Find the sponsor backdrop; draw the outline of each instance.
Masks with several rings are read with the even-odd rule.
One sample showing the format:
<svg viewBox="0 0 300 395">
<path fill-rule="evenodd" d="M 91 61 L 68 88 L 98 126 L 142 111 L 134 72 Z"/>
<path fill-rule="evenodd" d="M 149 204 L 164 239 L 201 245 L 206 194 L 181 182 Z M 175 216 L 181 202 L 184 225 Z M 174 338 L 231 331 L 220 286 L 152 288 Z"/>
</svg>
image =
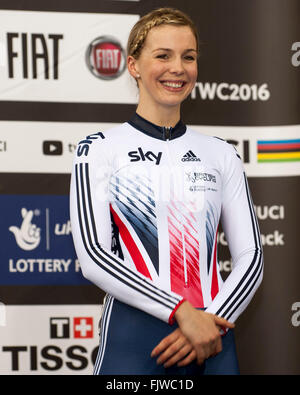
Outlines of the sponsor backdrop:
<svg viewBox="0 0 300 395">
<path fill-rule="evenodd" d="M 104 293 L 82 277 L 72 242 L 68 204 L 68 198 L 71 164 L 77 142 L 89 134 L 103 130 L 128 119 L 134 111 L 138 93 L 126 70 L 125 46 L 130 29 L 140 16 L 152 8 L 164 5 L 175 6 L 192 15 L 199 28 L 201 47 L 198 82 L 183 108 L 184 121 L 202 133 L 219 136 L 235 145 L 244 162 L 261 230 L 265 261 L 264 280 L 253 301 L 237 323 L 236 333 L 241 372 L 245 374 L 300 374 L 300 333 L 299 246 L 300 138 L 300 4 L 299 0 L 191 1 L 129 1 L 107 0 L 83 2 L 76 0 L 63 0 L 55 2 L 0 0 L 0 250 L 0 374 L 91 374 L 98 344 L 98 325 Z M 225 279 L 231 269 L 231 261 L 224 233 L 219 231 L 219 256 L 222 273 Z"/>
</svg>

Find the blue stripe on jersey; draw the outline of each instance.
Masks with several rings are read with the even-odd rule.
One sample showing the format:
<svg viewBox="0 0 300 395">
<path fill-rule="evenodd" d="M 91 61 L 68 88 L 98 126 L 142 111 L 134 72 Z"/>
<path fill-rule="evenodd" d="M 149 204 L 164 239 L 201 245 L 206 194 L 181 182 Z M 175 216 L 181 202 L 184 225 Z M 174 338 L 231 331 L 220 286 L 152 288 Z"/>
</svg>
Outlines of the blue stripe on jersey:
<svg viewBox="0 0 300 395">
<path fill-rule="evenodd" d="M 207 273 L 209 273 L 211 262 L 214 243 L 216 231 L 217 230 L 218 222 L 217 216 L 215 214 L 212 205 L 208 202 L 209 207 L 206 212 L 206 233 L 207 253 Z"/>
<path fill-rule="evenodd" d="M 101 334 L 100 343 L 98 352 L 97 357 L 94 368 L 94 375 L 98 375 L 102 364 L 106 346 L 107 339 L 107 335 L 109 324 L 110 317 L 114 299 L 111 295 L 106 295 L 104 302 L 103 310 L 101 320 L 100 332 Z"/>
<path fill-rule="evenodd" d="M 113 196 L 118 207 L 133 228 L 146 250 L 156 270 L 157 274 L 159 274 L 159 254 L 158 245 L 157 222 L 155 211 L 154 191 L 149 187 L 150 183 L 150 180 L 139 177 L 134 180 L 118 176 L 117 177 L 113 177 L 110 183 L 110 189 Z"/>
</svg>

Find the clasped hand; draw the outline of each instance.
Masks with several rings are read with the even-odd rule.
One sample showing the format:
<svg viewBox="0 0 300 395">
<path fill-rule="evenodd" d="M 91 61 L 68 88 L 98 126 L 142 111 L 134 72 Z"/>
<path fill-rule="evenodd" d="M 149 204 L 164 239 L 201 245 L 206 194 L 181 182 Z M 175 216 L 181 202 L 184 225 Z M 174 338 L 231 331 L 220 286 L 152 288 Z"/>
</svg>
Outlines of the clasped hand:
<svg viewBox="0 0 300 395">
<path fill-rule="evenodd" d="M 222 351 L 222 343 L 220 329 L 225 328 L 229 329 L 234 327 L 234 324 L 222 318 L 210 313 L 195 309 L 189 302 L 185 301 L 178 309 L 174 315 L 179 327 L 161 341 L 153 350 L 151 354 L 152 357 L 157 357 L 157 364 L 164 364 L 165 369 L 177 363 L 177 366 L 185 366 L 196 359 L 199 365 L 203 363 L 208 358 L 217 354 Z"/>
</svg>

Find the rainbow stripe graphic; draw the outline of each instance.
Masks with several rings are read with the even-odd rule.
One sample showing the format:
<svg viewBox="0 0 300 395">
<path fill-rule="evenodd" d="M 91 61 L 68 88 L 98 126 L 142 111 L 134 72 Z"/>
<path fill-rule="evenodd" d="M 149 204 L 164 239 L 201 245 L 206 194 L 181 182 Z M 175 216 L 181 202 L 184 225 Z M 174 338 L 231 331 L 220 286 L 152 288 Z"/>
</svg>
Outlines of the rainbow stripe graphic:
<svg viewBox="0 0 300 395">
<path fill-rule="evenodd" d="M 292 139 L 288 140 L 261 140 L 257 141 L 257 158 L 258 162 L 281 162 L 300 161 L 300 139 Z"/>
</svg>

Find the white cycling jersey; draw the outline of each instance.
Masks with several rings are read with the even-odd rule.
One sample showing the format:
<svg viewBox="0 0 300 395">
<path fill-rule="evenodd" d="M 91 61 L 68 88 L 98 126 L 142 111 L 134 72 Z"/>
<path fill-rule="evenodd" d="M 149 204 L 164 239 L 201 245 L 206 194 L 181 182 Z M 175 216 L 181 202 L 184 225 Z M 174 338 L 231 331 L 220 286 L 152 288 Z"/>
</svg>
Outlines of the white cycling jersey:
<svg viewBox="0 0 300 395">
<path fill-rule="evenodd" d="M 262 279 L 263 261 L 259 230 L 251 199 L 247 181 L 241 161 L 233 146 L 220 139 L 202 134 L 189 128 L 180 121 L 174 128 L 164 128 L 157 126 L 135 114 L 130 121 L 109 130 L 92 134 L 78 143 L 71 179 L 70 208 L 73 239 L 83 275 L 103 290 L 119 300 L 144 311 L 166 322 L 172 323 L 175 310 L 184 299 L 196 306 L 234 322 L 249 303 Z M 217 233 L 220 219 L 232 257 L 232 271 L 226 280 L 222 281 L 217 260 Z"/>
</svg>

